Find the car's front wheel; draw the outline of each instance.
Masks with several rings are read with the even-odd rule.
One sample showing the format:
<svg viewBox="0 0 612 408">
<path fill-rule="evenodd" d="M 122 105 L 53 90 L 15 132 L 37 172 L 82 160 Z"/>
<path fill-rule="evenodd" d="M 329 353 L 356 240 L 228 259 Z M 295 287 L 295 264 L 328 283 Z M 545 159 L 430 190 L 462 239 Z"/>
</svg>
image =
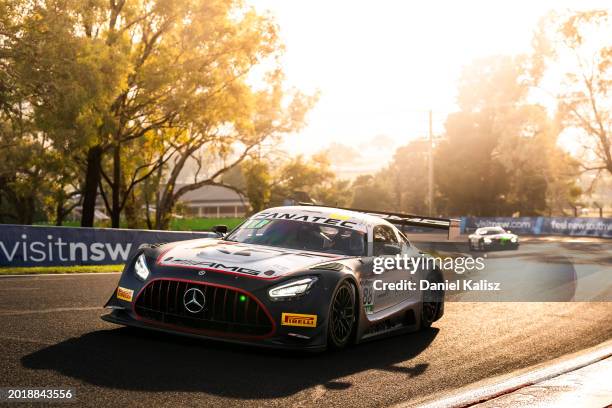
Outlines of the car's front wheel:
<svg viewBox="0 0 612 408">
<path fill-rule="evenodd" d="M 438 316 L 443 298 L 442 292 L 437 290 L 427 290 L 423 295 L 421 311 L 420 328 L 422 330 L 429 328 Z M 430 282 L 441 283 L 442 281 L 439 277 L 435 277 L 430 274 L 427 280 Z"/>
<path fill-rule="evenodd" d="M 337 349 L 345 347 L 350 341 L 354 331 L 356 320 L 355 293 L 354 288 L 347 280 L 337 287 L 333 296 L 330 310 L 328 330 L 328 344 L 330 348 Z"/>
</svg>

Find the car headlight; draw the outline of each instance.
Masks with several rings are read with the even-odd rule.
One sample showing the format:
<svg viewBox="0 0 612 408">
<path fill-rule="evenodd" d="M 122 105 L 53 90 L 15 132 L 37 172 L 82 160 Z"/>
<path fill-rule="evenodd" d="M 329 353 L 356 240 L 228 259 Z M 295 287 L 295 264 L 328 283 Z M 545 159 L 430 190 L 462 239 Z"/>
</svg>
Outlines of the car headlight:
<svg viewBox="0 0 612 408">
<path fill-rule="evenodd" d="M 493 241 L 489 238 L 484 238 L 484 242 L 488 244 L 489 244 Z"/>
<path fill-rule="evenodd" d="M 147 265 L 145 255 L 141 254 L 137 259 L 134 265 L 134 269 L 135 273 L 141 280 L 145 281 L 148 277 L 150 273 L 150 272 Z"/>
<path fill-rule="evenodd" d="M 517 242 L 517 238 L 516 237 L 512 237 L 511 240 L 511 242 Z"/>
<path fill-rule="evenodd" d="M 291 298 L 299 296 L 305 294 L 312 286 L 317 280 L 317 277 L 306 277 L 301 279 L 296 280 L 279 285 L 272 288 L 268 291 L 269 296 L 274 300 L 279 300 L 285 298 Z"/>
</svg>

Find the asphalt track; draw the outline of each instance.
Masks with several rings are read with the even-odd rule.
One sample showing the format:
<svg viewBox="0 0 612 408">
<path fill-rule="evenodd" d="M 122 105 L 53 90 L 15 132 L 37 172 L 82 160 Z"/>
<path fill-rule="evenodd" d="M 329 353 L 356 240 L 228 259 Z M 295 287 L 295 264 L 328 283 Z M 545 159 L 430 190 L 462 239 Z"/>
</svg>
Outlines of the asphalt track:
<svg viewBox="0 0 612 408">
<path fill-rule="evenodd" d="M 171 406 L 315 406 L 369 407 L 428 400 L 440 394 L 492 376 L 501 375 L 590 347 L 612 338 L 612 303 L 608 302 L 449 302 L 443 319 L 428 331 L 375 341 L 334 353 L 296 355 L 191 339 L 152 332 L 118 327 L 100 320 L 101 306 L 115 287 L 118 274 L 74 275 L 0 278 L 0 387 L 70 387 L 76 389 L 79 405 L 120 407 L 164 405 Z M 568 242 L 539 240 L 524 243 L 519 251 L 506 256 L 528 255 L 534 261 L 534 254 L 571 256 L 582 260 L 581 269 L 590 267 L 612 273 L 611 241 L 590 241 L 584 245 Z"/>
</svg>

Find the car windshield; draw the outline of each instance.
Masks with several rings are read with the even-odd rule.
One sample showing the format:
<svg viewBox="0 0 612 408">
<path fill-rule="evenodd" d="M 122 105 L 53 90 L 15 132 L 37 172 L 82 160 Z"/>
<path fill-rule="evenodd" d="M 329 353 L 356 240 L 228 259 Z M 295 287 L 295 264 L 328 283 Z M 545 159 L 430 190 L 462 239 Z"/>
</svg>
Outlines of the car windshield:
<svg viewBox="0 0 612 408">
<path fill-rule="evenodd" d="M 270 246 L 353 256 L 364 256 L 367 247 L 366 242 L 366 234 L 363 232 L 337 226 L 289 220 L 263 219 L 253 219 L 247 221 L 231 233 L 226 239 L 237 242 Z"/>
<path fill-rule="evenodd" d="M 483 229 L 478 232 L 476 232 L 480 235 L 494 235 L 502 233 L 506 232 L 505 231 L 503 228 L 499 227 L 494 227 L 496 228 L 491 228 Z"/>
</svg>

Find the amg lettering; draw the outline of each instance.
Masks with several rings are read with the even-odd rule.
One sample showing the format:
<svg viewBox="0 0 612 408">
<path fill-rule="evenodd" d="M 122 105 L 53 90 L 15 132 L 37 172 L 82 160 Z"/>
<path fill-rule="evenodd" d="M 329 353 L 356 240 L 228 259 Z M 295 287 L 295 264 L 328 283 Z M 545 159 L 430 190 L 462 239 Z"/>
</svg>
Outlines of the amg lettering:
<svg viewBox="0 0 612 408">
<path fill-rule="evenodd" d="M 167 259 L 163 261 L 166 265 L 178 264 L 188 266 L 198 266 L 203 268 L 207 268 L 214 269 L 231 272 L 234 272 L 252 275 L 257 275 L 260 273 L 259 271 L 241 267 L 239 266 L 227 266 L 223 264 L 217 262 L 201 261 L 189 259 L 183 259 L 177 258 L 169 261 Z"/>
</svg>

